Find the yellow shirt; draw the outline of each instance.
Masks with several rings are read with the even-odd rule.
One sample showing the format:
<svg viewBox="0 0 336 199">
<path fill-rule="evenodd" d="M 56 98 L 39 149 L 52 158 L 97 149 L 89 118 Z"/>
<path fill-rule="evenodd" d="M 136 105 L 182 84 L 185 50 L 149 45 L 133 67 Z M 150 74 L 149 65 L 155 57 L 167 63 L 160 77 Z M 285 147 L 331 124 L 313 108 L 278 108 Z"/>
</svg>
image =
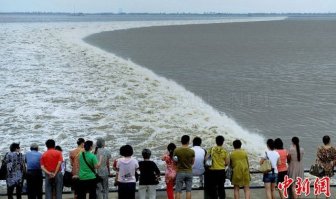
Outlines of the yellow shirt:
<svg viewBox="0 0 336 199">
<path fill-rule="evenodd" d="M 212 166 L 208 169 L 213 170 L 224 170 L 225 168 L 226 162 L 225 162 L 228 157 L 228 153 L 223 147 L 219 146 L 217 146 L 210 148 L 208 151 L 209 155 L 211 155 L 212 159 Z"/>
</svg>

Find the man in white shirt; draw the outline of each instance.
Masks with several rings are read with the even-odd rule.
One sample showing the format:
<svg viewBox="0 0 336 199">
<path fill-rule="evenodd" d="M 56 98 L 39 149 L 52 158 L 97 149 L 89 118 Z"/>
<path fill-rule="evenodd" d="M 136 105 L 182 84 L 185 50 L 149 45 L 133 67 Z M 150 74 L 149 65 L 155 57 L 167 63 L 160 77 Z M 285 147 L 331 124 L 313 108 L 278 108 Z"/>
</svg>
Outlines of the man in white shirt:
<svg viewBox="0 0 336 199">
<path fill-rule="evenodd" d="M 204 163 L 205 158 L 206 154 L 206 150 L 201 147 L 202 139 L 199 137 L 195 137 L 193 140 L 193 145 L 192 150 L 194 150 L 195 154 L 195 160 L 194 164 L 192 168 L 192 172 L 194 176 L 199 176 L 200 184 L 201 187 L 203 187 L 203 175 L 205 170 Z"/>
</svg>

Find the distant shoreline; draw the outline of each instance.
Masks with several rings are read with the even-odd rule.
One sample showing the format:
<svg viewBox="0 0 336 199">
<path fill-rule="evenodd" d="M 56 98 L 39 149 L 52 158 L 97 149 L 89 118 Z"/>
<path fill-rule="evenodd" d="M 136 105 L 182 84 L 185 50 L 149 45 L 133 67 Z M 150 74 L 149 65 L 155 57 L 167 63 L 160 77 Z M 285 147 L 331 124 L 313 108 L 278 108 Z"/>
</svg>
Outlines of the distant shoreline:
<svg viewBox="0 0 336 199">
<path fill-rule="evenodd" d="M 0 12 L 0 16 L 1 15 L 7 14 L 12 15 L 22 14 L 27 15 L 152 15 L 150 16 L 159 15 L 165 15 L 172 16 L 170 15 L 189 16 L 206 16 L 227 17 L 268 17 L 277 16 L 298 17 L 336 17 L 336 13 L 218 13 L 214 12 L 194 13 L 183 13 L 185 12 L 177 13 L 122 13 L 104 13 L 106 12 L 100 13 L 96 13 L 74 12 L 43 12 L 37 11 L 39 12 Z"/>
</svg>

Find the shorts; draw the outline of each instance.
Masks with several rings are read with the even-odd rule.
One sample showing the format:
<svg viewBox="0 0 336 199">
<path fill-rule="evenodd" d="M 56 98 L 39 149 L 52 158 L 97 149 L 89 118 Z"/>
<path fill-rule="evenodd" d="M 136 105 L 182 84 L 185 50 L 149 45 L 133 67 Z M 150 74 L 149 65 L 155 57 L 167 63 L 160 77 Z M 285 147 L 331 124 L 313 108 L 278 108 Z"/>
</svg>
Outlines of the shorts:
<svg viewBox="0 0 336 199">
<path fill-rule="evenodd" d="M 176 180 L 175 191 L 180 193 L 182 192 L 183 184 L 184 182 L 186 185 L 186 192 L 191 192 L 192 188 L 193 173 L 192 175 L 192 173 L 182 172 L 177 172 L 176 176 Z"/>
<path fill-rule="evenodd" d="M 276 183 L 277 181 L 277 173 L 266 173 L 268 174 L 264 174 L 263 177 L 263 182 L 266 183 Z"/>
<path fill-rule="evenodd" d="M 284 177 L 287 175 L 287 171 L 281 171 L 283 172 L 279 172 L 278 175 L 277 180 L 277 184 L 284 182 Z"/>
</svg>

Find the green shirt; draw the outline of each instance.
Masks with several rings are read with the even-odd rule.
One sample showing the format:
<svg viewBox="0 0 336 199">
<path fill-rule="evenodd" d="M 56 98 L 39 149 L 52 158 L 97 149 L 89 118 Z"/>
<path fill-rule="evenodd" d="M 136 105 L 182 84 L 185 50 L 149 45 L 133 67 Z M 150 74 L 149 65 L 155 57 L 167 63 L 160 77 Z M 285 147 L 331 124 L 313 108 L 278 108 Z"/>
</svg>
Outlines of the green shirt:
<svg viewBox="0 0 336 199">
<path fill-rule="evenodd" d="M 85 155 L 85 157 L 88 164 L 94 169 L 94 165 L 97 165 L 98 163 L 98 161 L 96 157 L 93 153 L 89 152 L 83 152 L 80 154 L 79 161 L 80 168 L 79 171 L 79 179 L 82 180 L 87 180 L 94 179 L 96 178 L 95 173 L 93 173 L 91 169 L 88 166 L 84 160 L 83 155 L 84 153 Z"/>
<path fill-rule="evenodd" d="M 183 147 L 179 147 L 174 150 L 174 156 L 177 156 L 178 159 L 177 164 L 177 172 L 186 172 L 191 173 L 192 171 L 193 162 L 195 155 L 195 153 L 193 149 Z"/>
</svg>

